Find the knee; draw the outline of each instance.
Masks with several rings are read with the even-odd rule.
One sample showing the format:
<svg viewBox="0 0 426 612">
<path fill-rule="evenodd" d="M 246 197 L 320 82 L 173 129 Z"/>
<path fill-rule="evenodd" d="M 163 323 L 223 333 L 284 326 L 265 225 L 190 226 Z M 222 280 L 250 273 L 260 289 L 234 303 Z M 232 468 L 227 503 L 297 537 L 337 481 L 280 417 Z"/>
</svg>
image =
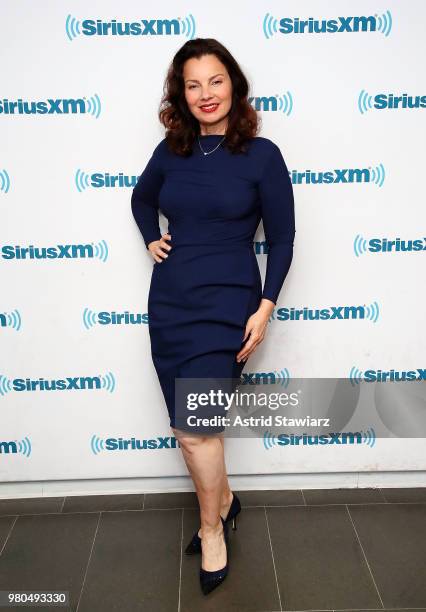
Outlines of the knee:
<svg viewBox="0 0 426 612">
<path fill-rule="evenodd" d="M 206 443 L 211 439 L 209 436 L 197 435 L 188 435 L 187 432 L 173 428 L 172 430 L 181 447 L 188 453 L 194 453 L 201 445 Z"/>
</svg>

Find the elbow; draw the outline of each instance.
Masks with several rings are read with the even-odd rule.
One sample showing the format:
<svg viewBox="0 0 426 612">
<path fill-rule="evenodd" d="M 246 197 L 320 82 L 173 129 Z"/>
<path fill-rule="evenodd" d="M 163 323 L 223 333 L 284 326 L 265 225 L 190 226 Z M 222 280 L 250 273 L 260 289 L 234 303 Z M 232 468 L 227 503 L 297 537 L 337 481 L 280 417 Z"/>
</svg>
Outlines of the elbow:
<svg viewBox="0 0 426 612">
<path fill-rule="evenodd" d="M 132 192 L 131 199 L 131 210 L 134 218 L 136 219 L 137 217 L 137 211 L 139 207 L 139 199 L 135 187 Z"/>
<path fill-rule="evenodd" d="M 264 224 L 264 230 L 265 240 L 268 246 L 271 247 L 282 245 L 293 246 L 295 238 L 296 231 L 294 219 L 290 219 L 284 221 L 276 220 L 275 223 L 270 222 L 266 225 Z"/>
<path fill-rule="evenodd" d="M 295 239 L 295 230 L 294 232 L 278 235 L 273 238 L 267 237 L 266 241 L 268 248 L 277 247 L 288 247 L 293 248 Z"/>
</svg>

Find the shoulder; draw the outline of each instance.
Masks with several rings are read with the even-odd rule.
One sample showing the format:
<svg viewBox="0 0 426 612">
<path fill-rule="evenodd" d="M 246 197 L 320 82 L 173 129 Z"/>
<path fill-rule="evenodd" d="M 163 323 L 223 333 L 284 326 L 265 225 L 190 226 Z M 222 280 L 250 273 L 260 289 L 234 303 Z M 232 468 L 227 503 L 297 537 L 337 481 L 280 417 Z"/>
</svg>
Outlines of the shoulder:
<svg viewBox="0 0 426 612">
<path fill-rule="evenodd" d="M 266 137 L 261 136 L 257 136 L 253 138 L 253 142 L 254 142 L 259 146 L 272 148 L 277 145 L 270 139 Z"/>
<path fill-rule="evenodd" d="M 268 157 L 274 154 L 281 153 L 279 146 L 272 140 L 266 137 L 257 136 L 252 139 L 252 143 L 255 148 L 260 152 L 261 152 Z"/>
<path fill-rule="evenodd" d="M 153 156 L 162 156 L 166 153 L 167 149 L 167 143 L 166 138 L 161 139 L 154 148 L 153 152 Z"/>
<path fill-rule="evenodd" d="M 258 136 L 252 139 L 252 149 L 255 156 L 259 161 L 259 166 L 261 170 L 261 176 L 266 175 L 268 171 L 272 172 L 283 168 L 287 171 L 286 163 L 280 148 L 277 143 L 270 139 L 265 137 Z"/>
<path fill-rule="evenodd" d="M 150 168 L 154 168 L 163 173 L 164 163 L 167 153 L 167 149 L 166 140 L 167 139 L 163 138 L 153 147 L 151 155 L 148 164 Z"/>
<path fill-rule="evenodd" d="M 266 137 L 261 136 L 257 136 L 252 139 L 251 144 L 251 148 L 256 156 L 266 164 L 271 161 L 283 158 L 283 156 L 280 147 L 272 140 Z"/>
</svg>

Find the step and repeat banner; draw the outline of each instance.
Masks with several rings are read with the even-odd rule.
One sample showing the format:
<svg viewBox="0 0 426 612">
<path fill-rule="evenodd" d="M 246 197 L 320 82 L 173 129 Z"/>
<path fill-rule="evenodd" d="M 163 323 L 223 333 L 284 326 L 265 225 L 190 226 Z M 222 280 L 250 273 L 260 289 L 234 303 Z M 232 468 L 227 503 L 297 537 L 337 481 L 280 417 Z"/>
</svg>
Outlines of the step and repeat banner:
<svg viewBox="0 0 426 612">
<path fill-rule="evenodd" d="M 357 401 L 370 395 L 368 418 L 362 431 L 352 429 L 350 418 L 344 430 L 319 439 L 308 435 L 278 436 L 268 433 L 227 440 L 227 469 L 234 474 L 402 470 L 426 470 L 425 428 L 425 270 L 426 232 L 425 177 L 426 39 L 424 35 L 426 4 L 422 1 L 288 1 L 215 3 L 90 0 L 53 1 L 3 0 L 0 6 L 1 77 L 0 82 L 0 277 L 0 481 L 20 481 L 188 474 L 179 447 L 170 430 L 167 411 L 150 355 L 147 299 L 153 263 L 131 213 L 131 191 L 164 132 L 157 116 L 166 71 L 177 49 L 194 37 L 216 37 L 238 60 L 250 83 L 250 102 L 262 118 L 262 135 L 279 144 L 293 182 L 296 210 L 296 236 L 293 263 L 268 326 L 266 338 L 244 367 L 246 381 L 281 380 L 283 391 L 291 379 L 345 379 L 357 388 L 352 407 L 342 402 L 342 410 L 355 414 Z M 261 223 L 253 245 L 263 279 L 268 252 Z M 407 380 L 403 387 L 385 385 L 392 380 Z M 160 229 L 167 232 L 167 219 L 160 215 Z"/>
</svg>

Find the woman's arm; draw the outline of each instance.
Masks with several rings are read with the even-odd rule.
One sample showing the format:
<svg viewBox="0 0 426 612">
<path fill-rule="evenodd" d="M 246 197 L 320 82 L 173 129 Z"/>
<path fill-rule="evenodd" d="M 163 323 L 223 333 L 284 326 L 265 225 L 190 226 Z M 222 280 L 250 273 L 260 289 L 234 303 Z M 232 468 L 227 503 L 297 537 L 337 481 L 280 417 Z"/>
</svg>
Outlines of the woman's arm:
<svg viewBox="0 0 426 612">
<path fill-rule="evenodd" d="M 133 190 L 131 198 L 131 209 L 136 222 L 142 235 L 147 249 L 149 244 L 153 241 L 162 239 L 159 224 L 158 196 L 164 179 L 161 162 L 162 141 L 158 144 L 146 166 L 139 178 L 137 183 Z"/>
<path fill-rule="evenodd" d="M 263 171 L 259 184 L 259 190 L 265 238 L 268 246 L 267 264 L 261 302 L 258 309 L 248 319 L 243 340 L 245 344 L 236 357 L 237 362 L 246 361 L 265 337 L 269 318 L 277 301 L 279 294 L 292 261 L 295 230 L 295 220 L 293 191 L 287 168 L 280 150 L 278 146 L 272 143 L 272 151 Z"/>
<path fill-rule="evenodd" d="M 279 147 L 272 142 L 272 151 L 263 171 L 259 186 L 263 224 L 266 242 L 268 247 L 267 263 L 262 297 L 276 303 L 293 258 L 293 248 L 295 233 L 295 218 L 293 189 L 286 165 Z"/>
</svg>

